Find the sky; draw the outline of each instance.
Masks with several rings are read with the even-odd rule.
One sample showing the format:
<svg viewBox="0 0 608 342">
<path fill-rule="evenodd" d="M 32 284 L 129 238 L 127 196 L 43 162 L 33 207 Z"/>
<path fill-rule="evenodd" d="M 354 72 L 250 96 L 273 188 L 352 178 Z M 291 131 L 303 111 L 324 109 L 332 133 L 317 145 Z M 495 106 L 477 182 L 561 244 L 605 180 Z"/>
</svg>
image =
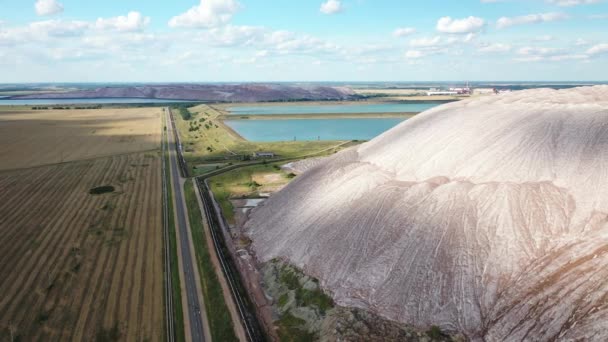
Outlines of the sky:
<svg viewBox="0 0 608 342">
<path fill-rule="evenodd" d="M 180 82 L 379 81 L 608 81 L 608 0 L 300 0 L 115 0 L 93 1 L 71 0 L 0 0 L 0 83 L 41 82 Z"/>
</svg>

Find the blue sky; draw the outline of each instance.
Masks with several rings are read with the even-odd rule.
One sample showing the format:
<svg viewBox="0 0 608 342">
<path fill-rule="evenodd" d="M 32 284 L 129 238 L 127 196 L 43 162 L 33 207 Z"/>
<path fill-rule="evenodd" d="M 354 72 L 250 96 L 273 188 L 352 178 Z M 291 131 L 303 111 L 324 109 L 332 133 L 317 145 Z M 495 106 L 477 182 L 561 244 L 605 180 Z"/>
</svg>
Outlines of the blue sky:
<svg viewBox="0 0 608 342">
<path fill-rule="evenodd" d="M 128 82 L 289 81 L 392 81 L 489 80 L 556 81 L 561 80 L 608 81 L 608 0 L 436 0 L 416 1 L 394 0 L 175 0 L 169 1 L 119 0 L 92 1 L 62 0 L 0 0 L 0 82 L 58 82 L 117 81 Z"/>
</svg>

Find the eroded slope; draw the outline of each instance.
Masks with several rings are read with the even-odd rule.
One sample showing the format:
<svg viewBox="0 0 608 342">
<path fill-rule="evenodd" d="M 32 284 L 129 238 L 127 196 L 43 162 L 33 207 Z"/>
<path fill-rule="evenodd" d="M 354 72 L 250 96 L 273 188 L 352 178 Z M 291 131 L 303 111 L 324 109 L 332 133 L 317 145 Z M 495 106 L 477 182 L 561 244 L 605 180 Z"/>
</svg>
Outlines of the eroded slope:
<svg viewBox="0 0 608 342">
<path fill-rule="evenodd" d="M 407 121 L 359 148 L 343 152 L 312 168 L 256 210 L 247 224 L 257 256 L 262 261 L 283 257 L 318 278 L 340 304 L 371 309 L 388 318 L 420 326 L 438 325 L 447 330 L 463 332 L 472 338 L 485 338 L 489 340 L 583 337 L 598 340 L 608 339 L 608 252 L 608 86 L 558 90 L 540 89 L 459 102 L 438 107 Z"/>
</svg>

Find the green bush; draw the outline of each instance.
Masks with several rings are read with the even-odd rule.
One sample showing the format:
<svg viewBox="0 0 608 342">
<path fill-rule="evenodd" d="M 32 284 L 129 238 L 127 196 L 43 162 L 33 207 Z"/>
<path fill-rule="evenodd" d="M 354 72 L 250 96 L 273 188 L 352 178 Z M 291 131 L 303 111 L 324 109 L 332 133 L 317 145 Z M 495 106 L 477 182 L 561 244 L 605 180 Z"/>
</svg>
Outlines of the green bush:
<svg viewBox="0 0 608 342">
<path fill-rule="evenodd" d="M 284 269 L 281 273 L 280 277 L 281 283 L 283 283 L 287 288 L 291 290 L 295 290 L 299 288 L 300 286 L 299 280 L 299 276 L 293 272 L 289 270 Z"/>
<path fill-rule="evenodd" d="M 192 119 L 192 115 L 188 109 L 184 106 L 181 106 L 176 109 L 178 109 L 181 116 L 182 116 L 183 120 L 187 121 L 191 119 Z"/>
<path fill-rule="evenodd" d="M 89 194 L 93 195 L 97 195 L 114 192 L 115 190 L 115 188 L 114 187 L 110 185 L 105 185 L 107 186 L 102 186 L 93 188 L 89 190 Z"/>
<path fill-rule="evenodd" d="M 443 340 L 447 338 L 448 336 L 437 326 L 433 325 L 427 332 L 427 334 L 431 339 L 436 340 Z"/>
<path fill-rule="evenodd" d="M 121 336 L 120 329 L 117 323 L 112 328 L 108 329 L 102 329 L 97 333 L 96 338 L 96 342 L 112 342 L 120 340 Z"/>
</svg>

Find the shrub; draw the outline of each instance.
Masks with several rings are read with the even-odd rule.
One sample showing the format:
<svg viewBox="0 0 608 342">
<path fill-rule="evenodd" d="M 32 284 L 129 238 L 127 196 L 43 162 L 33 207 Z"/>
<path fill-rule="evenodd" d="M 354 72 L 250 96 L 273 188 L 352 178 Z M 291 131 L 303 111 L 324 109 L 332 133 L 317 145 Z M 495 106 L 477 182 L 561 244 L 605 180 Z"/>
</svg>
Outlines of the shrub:
<svg viewBox="0 0 608 342">
<path fill-rule="evenodd" d="M 110 185 L 105 185 L 107 186 L 102 186 L 93 188 L 89 190 L 89 194 L 94 195 L 99 195 L 107 193 L 110 193 L 115 191 L 115 189 L 114 187 Z"/>
<path fill-rule="evenodd" d="M 43 323 L 47 321 L 48 321 L 49 317 L 50 316 L 48 312 L 44 311 L 38 315 L 37 320 L 39 323 Z"/>
<path fill-rule="evenodd" d="M 189 120 L 193 117 L 192 116 L 189 110 L 184 106 L 181 106 L 177 108 L 179 110 L 180 114 L 185 121 Z"/>
<path fill-rule="evenodd" d="M 117 323 L 112 328 L 108 329 L 102 329 L 97 333 L 96 338 L 96 342 L 112 342 L 120 340 L 121 336 L 120 329 Z"/>
<path fill-rule="evenodd" d="M 427 334 L 431 339 L 436 340 L 442 340 L 448 337 L 438 326 L 433 325 L 427 332 Z"/>
</svg>

